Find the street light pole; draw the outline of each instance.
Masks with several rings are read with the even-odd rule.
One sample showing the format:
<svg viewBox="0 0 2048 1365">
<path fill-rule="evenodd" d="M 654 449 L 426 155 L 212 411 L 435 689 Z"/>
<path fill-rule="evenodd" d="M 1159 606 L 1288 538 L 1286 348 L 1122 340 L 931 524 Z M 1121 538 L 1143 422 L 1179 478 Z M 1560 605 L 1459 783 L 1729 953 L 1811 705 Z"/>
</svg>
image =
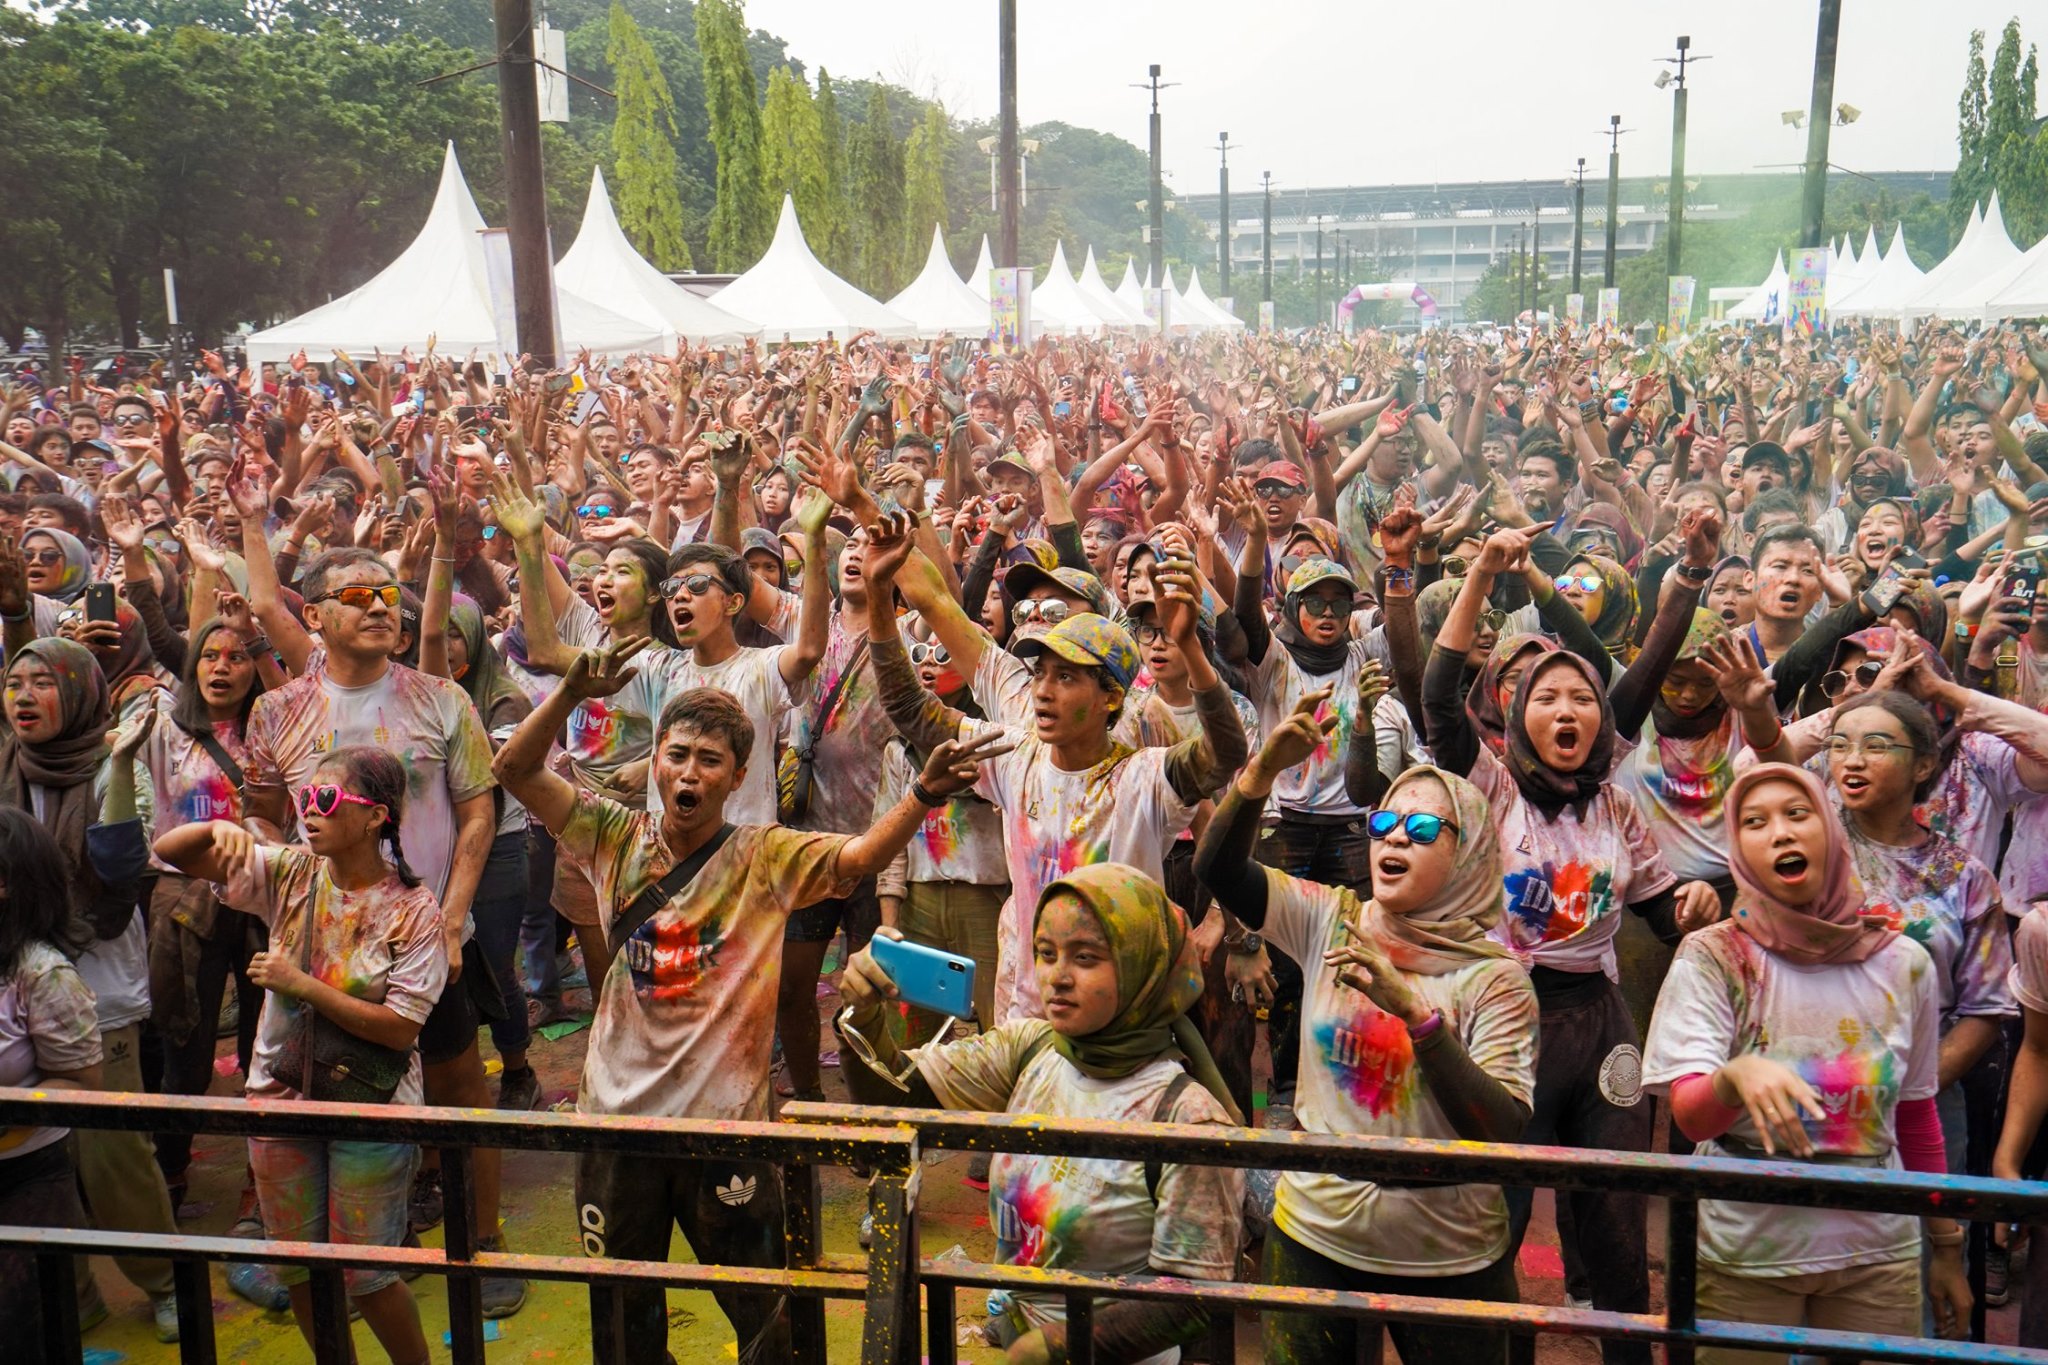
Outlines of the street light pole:
<svg viewBox="0 0 2048 1365">
<path fill-rule="evenodd" d="M 1515 321 L 1519 323 L 1520 316 L 1526 308 L 1527 286 L 1527 276 L 1526 259 L 1523 247 L 1523 236 L 1526 225 L 1518 225 L 1514 241 L 1514 258 L 1517 283 L 1517 304 Z"/>
<path fill-rule="evenodd" d="M 1161 121 L 1158 98 L 1160 88 L 1171 88 L 1172 82 L 1163 86 L 1159 79 L 1161 68 L 1159 64 L 1150 64 L 1147 82 L 1135 88 L 1149 89 L 1151 96 L 1150 127 L 1150 263 L 1152 288 L 1164 287 L 1163 236 L 1164 203 L 1162 174 Z"/>
<path fill-rule="evenodd" d="M 1229 148 L 1227 131 L 1219 132 L 1219 296 L 1228 296 L 1231 292 L 1230 274 L 1232 261 L 1231 240 L 1232 223 L 1230 209 L 1229 182 L 1227 155 Z"/>
<path fill-rule="evenodd" d="M 1618 138 L 1625 130 L 1620 127 L 1621 115 L 1610 115 L 1610 150 L 1603 266 L 1603 286 L 1611 288 L 1616 284 L 1616 258 L 1617 252 L 1619 180 Z"/>
<path fill-rule="evenodd" d="M 506 168 L 507 222 L 512 261 L 515 325 L 519 349 L 547 368 L 555 364 L 557 347 L 551 253 L 548 230 L 540 136 L 538 90 L 535 78 L 532 0 L 493 0 L 493 18 L 500 59 L 497 72 L 503 160 Z"/>
<path fill-rule="evenodd" d="M 1677 38 L 1677 57 L 1665 61 L 1675 63 L 1672 146 L 1668 206 L 1667 277 L 1681 274 L 1683 220 L 1685 197 L 1684 166 L 1688 98 L 1686 74 L 1690 42 L 1689 36 L 1682 35 Z"/>
<path fill-rule="evenodd" d="M 1841 6 L 1839 0 L 1820 0 L 1809 122 L 1809 136 L 1802 205 L 1801 246 L 1816 246 L 1822 241 L 1835 71 Z"/>
<path fill-rule="evenodd" d="M 1585 158 L 1577 158 L 1577 174 L 1574 183 L 1574 227 L 1571 257 L 1572 294 L 1582 293 L 1582 261 Z"/>
<path fill-rule="evenodd" d="M 1016 0 L 999 0 L 999 144 L 997 153 L 1000 217 L 997 265 L 1007 269 L 1018 266 L 1019 241 L 1020 162 L 1017 93 Z"/>
<path fill-rule="evenodd" d="M 1272 301 L 1272 178 L 1269 170 L 1262 173 L 1264 201 L 1262 217 L 1262 301 L 1268 302 Z"/>
<path fill-rule="evenodd" d="M 1315 298 L 1316 304 L 1315 325 L 1320 326 L 1323 320 L 1324 277 L 1323 270 L 1323 224 L 1327 215 L 1319 212 L 1315 215 L 1316 227 Z"/>
</svg>

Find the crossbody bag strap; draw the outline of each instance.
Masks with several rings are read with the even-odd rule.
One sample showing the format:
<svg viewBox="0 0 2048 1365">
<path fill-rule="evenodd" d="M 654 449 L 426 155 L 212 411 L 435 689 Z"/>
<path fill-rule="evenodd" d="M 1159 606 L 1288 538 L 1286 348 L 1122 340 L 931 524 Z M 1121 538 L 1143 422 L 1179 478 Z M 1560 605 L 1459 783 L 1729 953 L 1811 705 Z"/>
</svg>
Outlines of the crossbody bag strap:
<svg viewBox="0 0 2048 1365">
<path fill-rule="evenodd" d="M 735 827 L 727 822 L 693 853 L 675 865 L 657 881 L 644 888 L 628 906 L 606 936 L 614 957 L 639 928 L 694 880 L 700 871 L 734 833 Z"/>
<path fill-rule="evenodd" d="M 246 806 L 245 788 L 246 780 L 242 769 L 215 735 L 209 732 L 193 736 L 235 788 L 238 803 Z"/>
<path fill-rule="evenodd" d="M 853 678 L 864 664 L 870 641 L 864 636 L 859 641 L 830 688 L 821 699 L 815 721 L 806 734 L 804 747 L 807 759 L 829 726 L 838 702 Z"/>
</svg>

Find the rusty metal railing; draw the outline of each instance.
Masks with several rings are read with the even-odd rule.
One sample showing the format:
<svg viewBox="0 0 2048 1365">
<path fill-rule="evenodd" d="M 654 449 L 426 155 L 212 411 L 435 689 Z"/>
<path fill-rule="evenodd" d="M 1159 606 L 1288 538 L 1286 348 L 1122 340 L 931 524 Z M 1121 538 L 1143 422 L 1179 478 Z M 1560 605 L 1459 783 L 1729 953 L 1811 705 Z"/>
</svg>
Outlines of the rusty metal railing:
<svg viewBox="0 0 2048 1365">
<path fill-rule="evenodd" d="M 1321 1172 L 1350 1178 L 1628 1191 L 1668 1200 L 1665 1313 L 1658 1315 L 1175 1279 L 1135 1280 L 946 1261 L 876 1267 L 904 1293 L 899 1316 L 915 1315 L 921 1285 L 929 1322 L 924 1356 L 933 1365 L 954 1365 L 953 1318 L 956 1287 L 1064 1294 L 1069 1318 L 1069 1359 L 1076 1365 L 1093 1365 L 1092 1304 L 1099 1297 L 1201 1302 L 1212 1310 L 1211 1360 L 1234 1339 L 1229 1321 L 1239 1309 L 1332 1313 L 1377 1322 L 1401 1321 L 1499 1328 L 1522 1332 L 1664 1343 L 1670 1365 L 1690 1365 L 1696 1347 L 1711 1346 L 1887 1361 L 2044 1363 L 2048 1353 L 1995 1344 L 1745 1324 L 1696 1318 L 1698 1200 L 1710 1199 L 1988 1221 L 2048 1221 L 2048 1185 L 1796 1162 L 1758 1161 L 1481 1143 L 1316 1135 L 1300 1132 L 1041 1118 L 949 1111 L 800 1103 L 784 1107 L 784 1121 L 900 1127 L 927 1149 L 1024 1152 L 1153 1163 Z M 1379 1333 L 1361 1333 L 1361 1356 L 1376 1360 Z M 915 1200 L 905 1216 L 906 1243 L 916 1245 Z"/>
</svg>

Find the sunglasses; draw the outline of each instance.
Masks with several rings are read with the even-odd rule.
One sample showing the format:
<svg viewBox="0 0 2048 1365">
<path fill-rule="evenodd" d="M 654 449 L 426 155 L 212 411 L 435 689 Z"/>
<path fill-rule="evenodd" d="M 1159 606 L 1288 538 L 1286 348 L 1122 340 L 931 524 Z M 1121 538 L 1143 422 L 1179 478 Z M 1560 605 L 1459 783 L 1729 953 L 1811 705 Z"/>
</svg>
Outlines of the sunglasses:
<svg viewBox="0 0 2048 1365">
<path fill-rule="evenodd" d="M 1872 661 L 1860 665 L 1852 671 L 1832 670 L 1823 675 L 1820 682 L 1823 693 L 1829 697 L 1837 697 L 1845 691 L 1852 677 L 1865 690 L 1873 686 L 1882 669 L 1882 663 Z"/>
<path fill-rule="evenodd" d="M 173 537 L 146 537 L 144 541 L 145 546 L 161 555 L 173 555 L 182 554 L 183 544 Z"/>
<path fill-rule="evenodd" d="M 1051 598 L 1020 600 L 1012 610 L 1013 623 L 1020 625 L 1037 621 L 1049 626 L 1058 624 L 1078 613 L 1065 602 Z"/>
<path fill-rule="evenodd" d="M 604 517 L 610 517 L 614 512 L 614 507 L 607 504 L 589 504 L 579 506 L 574 510 L 578 516 L 587 517 L 597 516 Z"/>
<path fill-rule="evenodd" d="M 24 563 L 30 565 L 57 565 L 65 562 L 65 556 L 62 550 L 54 548 L 44 547 L 24 550 L 22 556 Z"/>
<path fill-rule="evenodd" d="M 930 664 L 944 666 L 950 662 L 950 653 L 944 645 L 936 642 L 917 642 L 910 645 L 908 651 L 909 658 L 914 665 Z"/>
<path fill-rule="evenodd" d="M 495 539 L 500 529 L 494 525 L 482 528 L 481 534 L 483 539 L 487 541 Z"/>
<path fill-rule="evenodd" d="M 1367 822 L 1369 835 L 1374 840 L 1386 840 L 1396 828 L 1404 828 L 1410 841 L 1420 844 L 1433 844 L 1447 826 L 1455 833 L 1461 833 L 1456 823 L 1438 815 L 1418 812 L 1405 814 L 1388 810 L 1375 810 L 1369 814 Z"/>
<path fill-rule="evenodd" d="M 686 592 L 692 597 L 702 597 L 714 588 L 724 588 L 723 581 L 717 575 L 706 573 L 696 573 L 664 579 L 660 585 L 660 591 L 664 597 L 672 597 L 681 592 Z"/>
<path fill-rule="evenodd" d="M 1489 608 L 1481 611 L 1478 617 L 1477 624 L 1481 629 L 1488 630 L 1498 635 L 1504 628 L 1509 617 L 1505 610 Z"/>
<path fill-rule="evenodd" d="M 382 804 L 346 791 L 337 784 L 308 784 L 299 788 L 296 794 L 297 811 L 302 816 L 314 815 L 331 818 L 345 803 L 374 808 Z"/>
<path fill-rule="evenodd" d="M 1470 569 L 1470 560 L 1463 556 L 1447 556 L 1440 560 L 1442 576 L 1448 578 L 1462 578 L 1468 576 Z"/>
<path fill-rule="evenodd" d="M 1576 586 L 1586 592 L 1597 591 L 1602 585 L 1602 581 L 1597 575 L 1557 576 L 1553 581 L 1556 588 L 1561 592 Z"/>
<path fill-rule="evenodd" d="M 1327 618 L 1349 616 L 1353 610 L 1353 601 L 1348 598 L 1336 598 L 1320 596 L 1308 596 L 1301 599 L 1300 607 L 1310 617 Z"/>
<path fill-rule="evenodd" d="M 149 424 L 151 420 L 150 415 L 131 412 L 124 412 L 115 415 L 112 420 L 115 426 L 139 426 Z"/>
<path fill-rule="evenodd" d="M 395 611 L 401 604 L 401 589 L 396 583 L 377 586 L 352 585 L 312 599 L 316 603 L 333 600 L 347 607 L 365 612 L 378 602 Z"/>
<path fill-rule="evenodd" d="M 1263 480 L 1254 485 L 1253 490 L 1256 496 L 1268 499 L 1295 496 L 1305 493 L 1305 488 L 1275 480 Z"/>
</svg>

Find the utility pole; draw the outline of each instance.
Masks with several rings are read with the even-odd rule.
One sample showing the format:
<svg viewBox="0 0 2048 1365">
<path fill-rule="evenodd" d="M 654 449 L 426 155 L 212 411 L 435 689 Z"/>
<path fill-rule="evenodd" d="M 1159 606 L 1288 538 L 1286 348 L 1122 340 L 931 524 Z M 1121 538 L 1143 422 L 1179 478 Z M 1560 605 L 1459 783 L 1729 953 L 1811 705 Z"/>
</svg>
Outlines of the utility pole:
<svg viewBox="0 0 2048 1365">
<path fill-rule="evenodd" d="M 1232 233 L 1227 155 L 1229 149 L 1228 132 L 1219 132 L 1219 296 L 1228 296 L 1231 292 L 1230 280 L 1232 259 L 1231 239 Z"/>
<path fill-rule="evenodd" d="M 1264 201 L 1262 219 L 1262 301 L 1268 302 L 1272 301 L 1272 178 L 1269 170 L 1262 173 Z"/>
<path fill-rule="evenodd" d="M 1540 290 L 1535 277 L 1535 273 L 1540 256 L 1541 202 L 1534 202 L 1532 206 L 1532 216 L 1529 271 L 1531 278 L 1530 287 L 1532 303 L 1536 313 L 1540 314 L 1541 308 Z"/>
<path fill-rule="evenodd" d="M 1618 139 L 1626 130 L 1621 128 L 1621 115 L 1610 115 L 1610 147 L 1603 269 L 1603 287 L 1615 286 L 1619 203 L 1619 172 Z"/>
<path fill-rule="evenodd" d="M 500 57 L 497 71 L 502 151 L 506 174 L 508 236 L 512 260 L 515 322 L 519 348 L 544 367 L 552 368 L 557 361 L 552 257 L 548 231 L 540 136 L 538 90 L 535 75 L 532 0 L 492 0 L 495 37 Z"/>
<path fill-rule="evenodd" d="M 1582 276 L 1583 220 L 1584 196 L 1585 158 L 1578 158 L 1576 176 L 1574 182 L 1574 227 L 1571 256 L 1571 292 L 1575 294 L 1581 293 Z"/>
<path fill-rule="evenodd" d="M 1675 77 L 1671 72 L 1661 73 L 1658 84 L 1674 86 L 1672 147 L 1668 202 L 1667 276 L 1675 276 L 1681 273 L 1683 219 L 1685 200 L 1684 164 L 1688 98 L 1686 71 L 1688 61 L 1706 60 L 1689 56 L 1690 37 L 1681 34 L 1677 40 L 1677 57 L 1660 59 L 1676 68 Z"/>
<path fill-rule="evenodd" d="M 1841 7 L 1840 0 L 1820 0 L 1808 133 L 1809 137 L 1803 194 L 1800 246 L 1820 245 L 1824 217 L 1834 81 Z"/>
<path fill-rule="evenodd" d="M 1153 288 L 1164 287 L 1163 234 L 1164 202 L 1161 157 L 1161 121 L 1158 98 L 1161 88 L 1171 88 L 1174 83 L 1160 83 L 1161 66 L 1150 63 L 1147 82 L 1133 88 L 1149 89 L 1151 96 L 1150 132 L 1150 265 Z"/>
<path fill-rule="evenodd" d="M 1324 273 L 1323 269 L 1324 231 L 1323 225 L 1327 215 L 1319 212 L 1314 215 L 1316 224 L 1315 298 L 1316 304 L 1315 325 L 1321 326 L 1324 318 Z"/>
<path fill-rule="evenodd" d="M 999 0 L 999 115 L 998 178 L 1000 205 L 999 243 L 995 265 L 1006 268 L 1018 266 L 1019 240 L 1019 132 L 1017 110 L 1017 25 L 1016 0 Z"/>
</svg>

